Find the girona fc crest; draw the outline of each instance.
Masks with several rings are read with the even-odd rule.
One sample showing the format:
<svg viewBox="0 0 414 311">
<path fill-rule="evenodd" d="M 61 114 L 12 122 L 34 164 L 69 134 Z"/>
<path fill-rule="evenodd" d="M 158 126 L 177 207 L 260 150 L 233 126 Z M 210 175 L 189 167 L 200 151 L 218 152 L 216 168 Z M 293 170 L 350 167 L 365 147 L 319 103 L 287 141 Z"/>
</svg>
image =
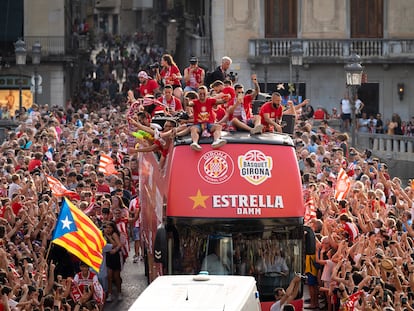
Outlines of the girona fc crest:
<svg viewBox="0 0 414 311">
<path fill-rule="evenodd" d="M 240 176 L 246 179 L 250 183 L 254 185 L 258 185 L 263 183 L 269 178 L 271 178 L 271 173 L 273 165 L 272 157 L 266 156 L 263 152 L 256 150 L 250 150 L 245 154 L 238 157 L 238 166 L 240 170 Z"/>
<path fill-rule="evenodd" d="M 213 184 L 219 184 L 223 183 L 229 179 L 233 175 L 234 169 L 234 165 L 233 161 L 230 156 L 226 153 L 218 150 L 214 150 L 206 153 L 201 157 L 198 163 L 198 171 L 200 176 L 207 182 Z"/>
</svg>

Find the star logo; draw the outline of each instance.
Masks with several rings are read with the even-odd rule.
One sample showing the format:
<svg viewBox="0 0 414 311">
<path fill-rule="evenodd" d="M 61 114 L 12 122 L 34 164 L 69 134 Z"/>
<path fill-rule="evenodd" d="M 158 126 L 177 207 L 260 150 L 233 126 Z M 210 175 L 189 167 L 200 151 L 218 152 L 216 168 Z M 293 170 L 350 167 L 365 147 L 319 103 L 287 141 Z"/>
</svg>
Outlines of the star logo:
<svg viewBox="0 0 414 311">
<path fill-rule="evenodd" d="M 74 221 L 70 221 L 67 215 L 66 218 L 61 220 L 62 224 L 62 230 L 66 228 L 69 230 L 71 230 L 70 226 L 73 222 Z"/>
<path fill-rule="evenodd" d="M 210 197 L 202 194 L 199 188 L 196 195 L 197 196 L 190 196 L 189 198 L 194 201 L 193 208 L 193 209 L 197 208 L 199 206 L 205 208 L 206 208 L 205 200 L 206 200 Z"/>
</svg>

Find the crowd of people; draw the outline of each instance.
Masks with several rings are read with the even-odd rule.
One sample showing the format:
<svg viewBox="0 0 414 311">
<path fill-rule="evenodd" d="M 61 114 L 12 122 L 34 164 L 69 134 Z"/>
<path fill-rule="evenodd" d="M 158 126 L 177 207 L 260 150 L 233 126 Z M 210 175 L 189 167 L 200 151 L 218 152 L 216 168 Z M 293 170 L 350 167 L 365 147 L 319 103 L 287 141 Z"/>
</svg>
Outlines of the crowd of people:
<svg viewBox="0 0 414 311">
<path fill-rule="evenodd" d="M 170 54 L 160 54 L 161 49 L 144 47 L 133 56 L 124 53 L 114 60 L 124 63 L 121 70 L 113 77 L 114 67 L 109 66 L 113 53 L 102 51 L 76 96 L 66 109 L 36 104 L 18 116 L 19 127 L 8 133 L 6 141 L 1 145 L 0 170 L 1 205 L 0 210 L 0 279 L 1 293 L 0 310 L 101 310 L 105 302 L 122 299 L 122 266 L 129 257 L 135 262 L 142 261 L 137 184 L 139 179 L 138 158 L 140 152 L 157 152 L 165 161 L 171 141 L 178 135 L 192 135 L 191 149 L 198 153 L 203 147 L 197 143 L 200 136 L 214 136 L 212 148 L 219 148 L 227 142 L 220 137 L 221 131 L 247 131 L 254 135 L 269 131 L 281 133 L 286 125 L 282 121 L 283 115 L 292 115 L 297 121 L 292 133 L 303 183 L 304 202 L 307 208 L 306 223 L 315 233 L 315 250 L 307 253 L 306 270 L 310 296 L 308 308 L 334 310 L 350 308 L 361 310 L 411 310 L 414 305 L 414 249 L 412 219 L 413 188 L 389 174 L 387 164 L 372 155 L 369 150 L 358 150 L 348 146 L 348 135 L 329 127 L 329 120 L 315 121 L 312 114 L 304 115 L 303 111 L 310 112 L 308 99 L 295 106 L 292 101 L 283 102 L 282 96 L 276 92 L 253 114 L 252 102 L 260 90 L 256 75 L 251 76 L 251 89 L 227 78 L 232 58 L 223 57 L 221 65 L 208 75 L 199 65 L 197 58 L 192 57 L 186 70 L 180 71 Z M 101 230 L 108 243 L 99 273 L 93 271 L 64 249 L 50 243 L 60 209 L 60 199 L 54 196 L 45 178 L 46 174 L 58 179 L 67 189 L 78 193 L 79 197 L 72 202 L 85 212 Z M 295 298 L 300 277 L 295 277 L 287 290 L 277 289 L 274 297 L 279 301 L 271 310 L 293 308 L 288 303 Z M 117 173 L 107 176 L 97 169 L 101 155 L 111 156 Z M 339 198 L 335 191 L 339 178 L 345 175 L 350 179 L 349 189 Z M 150 123 L 157 115 L 170 116 L 170 120 L 158 127 Z M 120 97 L 116 97 L 125 71 L 127 76 Z M 129 256 L 130 242 L 133 247 L 133 256 Z M 105 293 L 102 299 L 99 285 Z M 325 306 L 319 305 L 323 297 Z"/>
</svg>

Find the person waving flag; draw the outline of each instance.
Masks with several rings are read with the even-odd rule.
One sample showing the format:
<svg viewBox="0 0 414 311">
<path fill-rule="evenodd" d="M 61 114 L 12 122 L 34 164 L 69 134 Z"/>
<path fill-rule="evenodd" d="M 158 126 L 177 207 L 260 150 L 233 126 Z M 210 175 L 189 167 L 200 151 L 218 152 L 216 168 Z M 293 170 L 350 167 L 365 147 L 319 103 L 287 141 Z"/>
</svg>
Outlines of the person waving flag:
<svg viewBox="0 0 414 311">
<path fill-rule="evenodd" d="M 64 248 L 96 271 L 99 272 L 103 257 L 103 248 L 106 243 L 101 232 L 87 215 L 66 198 L 65 198 L 63 202 L 53 235 L 52 242 Z"/>
</svg>

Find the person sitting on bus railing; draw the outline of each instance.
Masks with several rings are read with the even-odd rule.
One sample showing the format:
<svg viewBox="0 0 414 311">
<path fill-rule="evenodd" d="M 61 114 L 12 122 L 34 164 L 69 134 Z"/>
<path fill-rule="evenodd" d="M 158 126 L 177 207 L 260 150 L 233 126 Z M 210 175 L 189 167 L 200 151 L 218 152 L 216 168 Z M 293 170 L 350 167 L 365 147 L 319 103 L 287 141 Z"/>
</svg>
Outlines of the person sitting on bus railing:
<svg viewBox="0 0 414 311">
<path fill-rule="evenodd" d="M 301 282 L 301 277 L 300 275 L 296 275 L 292 280 L 289 285 L 286 291 L 282 288 L 279 287 L 274 289 L 274 291 L 276 302 L 271 306 L 270 311 L 277 311 L 284 310 L 282 309 L 284 305 L 289 303 L 293 300 L 294 300 L 297 295 L 298 294 Z"/>
<path fill-rule="evenodd" d="M 176 125 L 174 121 L 170 120 L 166 120 L 163 129 L 161 133 L 150 128 L 138 124 L 137 127 L 141 128 L 144 130 L 153 134 L 155 139 L 152 145 L 144 146 L 137 144 L 137 147 L 135 148 L 135 152 L 153 152 L 160 151 L 160 168 L 164 168 L 165 161 L 168 154 L 170 145 L 175 136 L 176 132 Z"/>
<path fill-rule="evenodd" d="M 231 119 L 231 125 L 237 130 L 244 130 L 249 132 L 252 134 L 258 134 L 262 132 L 263 126 L 261 123 L 260 116 L 258 115 L 252 115 L 252 102 L 255 97 L 260 91 L 259 85 L 258 85 L 256 76 L 254 73 L 252 76 L 252 80 L 255 85 L 255 90 L 250 94 L 244 94 L 244 90 L 242 84 L 236 84 L 234 88 L 237 95 L 233 102 L 230 102 L 226 112 L 230 121 Z"/>
<path fill-rule="evenodd" d="M 213 123 L 215 122 L 214 118 L 213 107 L 217 105 L 222 104 L 228 100 L 230 96 L 228 94 L 221 99 L 212 98 L 207 96 L 207 88 L 204 86 L 200 86 L 198 92 L 199 98 L 189 102 L 189 106 L 192 106 L 194 110 L 194 124 L 191 128 L 191 135 L 192 139 L 191 148 L 196 151 L 201 151 L 202 147 L 198 143 L 200 133 L 203 133 L 204 129 L 213 135 L 214 140 L 211 146 L 215 149 L 219 148 L 225 144 L 227 144 L 225 140 L 221 138 L 221 125 Z"/>
<path fill-rule="evenodd" d="M 279 92 L 274 92 L 271 97 L 271 101 L 264 103 L 261 107 L 259 113 L 261 119 L 261 123 L 264 127 L 264 131 L 273 131 L 281 133 L 283 127 L 281 123 L 282 118 L 283 114 L 282 98 Z M 293 111 L 295 111 L 292 100 L 288 103 Z"/>
</svg>

